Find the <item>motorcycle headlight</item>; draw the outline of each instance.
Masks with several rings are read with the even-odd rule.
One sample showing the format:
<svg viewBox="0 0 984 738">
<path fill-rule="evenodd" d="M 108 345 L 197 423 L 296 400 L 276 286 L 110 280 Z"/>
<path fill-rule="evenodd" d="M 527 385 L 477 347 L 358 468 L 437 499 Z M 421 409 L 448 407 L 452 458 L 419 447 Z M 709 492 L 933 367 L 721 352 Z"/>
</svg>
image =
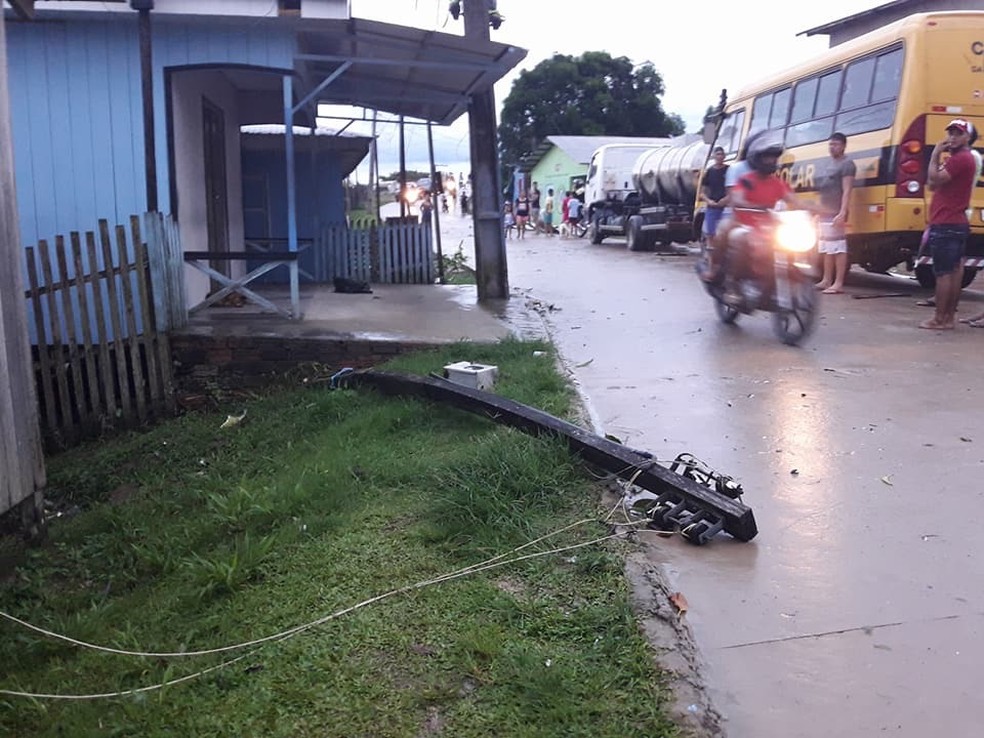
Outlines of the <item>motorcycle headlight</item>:
<svg viewBox="0 0 984 738">
<path fill-rule="evenodd" d="M 778 221 L 775 233 L 776 243 L 778 247 L 789 252 L 798 253 L 806 252 L 813 248 L 817 240 L 817 231 L 812 217 L 805 211 L 785 211 L 777 214 Z"/>
</svg>

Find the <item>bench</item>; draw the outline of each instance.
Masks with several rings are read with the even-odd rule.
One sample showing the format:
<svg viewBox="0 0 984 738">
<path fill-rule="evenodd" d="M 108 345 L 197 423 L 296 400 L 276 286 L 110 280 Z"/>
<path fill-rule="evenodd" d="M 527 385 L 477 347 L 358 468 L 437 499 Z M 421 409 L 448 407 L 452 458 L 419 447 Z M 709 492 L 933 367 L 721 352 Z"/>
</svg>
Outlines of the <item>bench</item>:
<svg viewBox="0 0 984 738">
<path fill-rule="evenodd" d="M 259 277 L 280 266 L 284 265 L 293 270 L 297 269 L 298 252 L 272 250 L 264 252 L 235 252 L 189 251 L 184 253 L 184 261 L 221 285 L 220 289 L 189 309 L 189 313 L 193 314 L 222 300 L 231 294 L 239 294 L 247 300 L 267 310 L 288 318 L 297 317 L 298 307 L 292 291 L 292 310 L 285 310 L 246 286 Z M 234 278 L 212 268 L 211 261 L 247 261 L 260 262 L 259 266 L 239 277 Z"/>
</svg>

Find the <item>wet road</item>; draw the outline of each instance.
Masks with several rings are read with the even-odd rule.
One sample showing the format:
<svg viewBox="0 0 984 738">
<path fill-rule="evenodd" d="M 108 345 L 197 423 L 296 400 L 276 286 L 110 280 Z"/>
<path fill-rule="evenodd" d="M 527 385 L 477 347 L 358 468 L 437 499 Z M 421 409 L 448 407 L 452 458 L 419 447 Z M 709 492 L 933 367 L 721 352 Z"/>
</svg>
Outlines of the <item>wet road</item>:
<svg viewBox="0 0 984 738">
<path fill-rule="evenodd" d="M 911 281 L 851 271 L 848 291 L 867 294 L 906 293 L 901 297 L 856 300 L 847 295 L 824 297 L 818 331 L 802 349 L 783 346 L 774 337 L 768 315 L 742 316 L 735 327 L 720 325 L 692 270 L 694 257 L 628 252 L 620 241 L 592 247 L 587 241 L 539 237 L 508 241 L 510 280 L 515 297 L 534 297 L 557 308 L 548 315 L 552 337 L 576 376 L 606 432 L 666 459 L 686 450 L 742 482 L 761 534 L 749 545 L 722 537 L 702 549 L 654 537 L 649 554 L 690 602 L 689 619 L 701 651 L 711 695 L 732 738 L 978 735 L 984 678 L 984 549 L 978 523 L 984 516 L 984 369 L 984 329 L 929 332 L 914 327 L 930 310 L 913 305 L 922 292 Z M 970 291 L 962 306 L 965 315 L 984 309 L 984 294 Z"/>
</svg>

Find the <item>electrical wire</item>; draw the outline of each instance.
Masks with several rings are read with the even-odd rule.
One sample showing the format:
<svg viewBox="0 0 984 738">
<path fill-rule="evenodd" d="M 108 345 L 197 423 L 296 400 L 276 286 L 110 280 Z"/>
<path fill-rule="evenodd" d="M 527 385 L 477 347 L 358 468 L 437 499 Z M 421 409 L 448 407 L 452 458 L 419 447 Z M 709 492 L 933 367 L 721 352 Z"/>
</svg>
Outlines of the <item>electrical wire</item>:
<svg viewBox="0 0 984 738">
<path fill-rule="evenodd" d="M 588 541 L 520 556 L 512 555 L 531 546 L 572 529 L 588 523 L 599 522 L 597 518 L 588 518 L 576 522 L 478 564 L 386 592 L 320 618 L 267 637 L 226 647 L 190 652 L 156 653 L 124 650 L 81 641 L 34 625 L 2 611 L 0 616 L 43 635 L 97 651 L 138 657 L 186 657 L 220 653 L 284 641 L 332 620 L 388 598 L 508 565 L 591 546 L 622 537 L 624 533 L 619 531 Z M 14 697 L 61 700 L 86 700 L 107 699 L 157 690 L 192 680 L 234 664 L 256 653 L 260 648 L 255 648 L 250 652 L 195 673 L 156 684 L 117 692 L 81 694 L 37 693 L 16 690 L 0 689 L 0 695 Z M 620 505 L 619 501 L 602 520 L 609 521 Z M 623 523 L 631 528 L 649 521 L 641 520 Z"/>
</svg>

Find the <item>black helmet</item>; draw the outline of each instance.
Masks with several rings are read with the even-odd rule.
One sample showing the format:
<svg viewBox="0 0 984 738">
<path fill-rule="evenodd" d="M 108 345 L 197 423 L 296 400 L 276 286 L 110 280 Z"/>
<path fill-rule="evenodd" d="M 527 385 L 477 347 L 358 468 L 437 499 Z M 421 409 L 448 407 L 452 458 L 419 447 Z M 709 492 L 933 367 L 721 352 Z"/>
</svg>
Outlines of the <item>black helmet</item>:
<svg viewBox="0 0 984 738">
<path fill-rule="evenodd" d="M 747 160 L 750 167 L 760 174 L 767 175 L 775 173 L 778 167 L 778 158 L 784 153 L 784 146 L 781 132 L 771 131 L 764 131 L 749 139 L 747 151 Z"/>
</svg>

